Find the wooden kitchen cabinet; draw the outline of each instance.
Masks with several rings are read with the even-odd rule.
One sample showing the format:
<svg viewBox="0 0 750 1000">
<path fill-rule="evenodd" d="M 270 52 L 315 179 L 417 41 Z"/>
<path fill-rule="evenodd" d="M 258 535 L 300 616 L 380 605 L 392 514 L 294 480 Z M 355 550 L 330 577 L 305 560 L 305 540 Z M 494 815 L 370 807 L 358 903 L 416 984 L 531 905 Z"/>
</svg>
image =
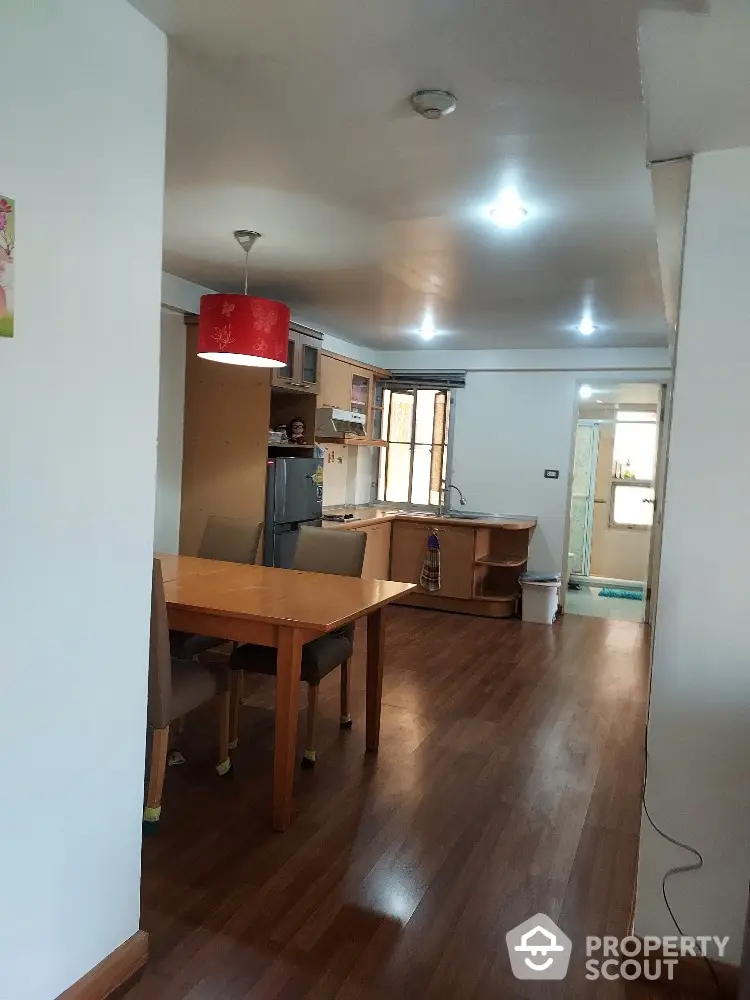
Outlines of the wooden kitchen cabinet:
<svg viewBox="0 0 750 1000">
<path fill-rule="evenodd" d="M 360 366 L 356 363 L 324 353 L 322 358 L 320 386 L 318 406 L 329 406 L 348 411 L 363 412 L 366 417 L 366 434 L 362 440 L 370 442 L 380 437 L 380 428 L 375 428 L 376 392 L 376 379 L 389 376 L 385 370 Z M 357 439 L 351 439 L 351 443 L 356 443 Z"/>
<path fill-rule="evenodd" d="M 298 338 L 299 374 L 301 387 L 309 392 L 318 393 L 320 385 L 320 372 L 322 339 L 310 333 L 300 331 Z"/>
<path fill-rule="evenodd" d="M 291 325 L 289 330 L 286 365 L 282 368 L 272 369 L 271 384 L 275 387 L 298 392 L 319 393 L 320 382 L 322 337 L 312 332 Z"/>
<path fill-rule="evenodd" d="M 449 526 L 437 527 L 441 554 L 441 586 L 440 597 L 469 599 L 473 597 L 474 551 L 475 535 L 473 527 Z M 402 521 L 394 521 L 392 530 L 391 569 L 390 578 L 395 581 L 418 583 L 427 551 L 427 541 L 432 527 L 427 524 Z"/>
<path fill-rule="evenodd" d="M 362 579 L 391 580 L 390 571 L 391 545 L 391 521 L 384 521 L 383 523 L 371 525 L 358 529 L 367 536 L 364 564 L 362 574 Z"/>
<path fill-rule="evenodd" d="M 207 518 L 212 514 L 232 518 L 248 518 L 260 522 L 264 519 L 269 417 L 271 394 L 269 369 L 216 363 L 199 358 L 197 354 L 197 325 L 193 318 L 187 321 L 187 344 L 179 552 L 185 555 L 197 555 Z"/>
</svg>

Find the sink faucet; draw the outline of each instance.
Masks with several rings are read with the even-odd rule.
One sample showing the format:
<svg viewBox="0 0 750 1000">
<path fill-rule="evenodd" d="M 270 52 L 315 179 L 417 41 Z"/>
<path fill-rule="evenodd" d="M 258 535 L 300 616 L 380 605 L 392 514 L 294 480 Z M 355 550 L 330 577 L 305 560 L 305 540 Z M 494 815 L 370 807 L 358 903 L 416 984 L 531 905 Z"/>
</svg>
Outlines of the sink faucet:
<svg viewBox="0 0 750 1000">
<path fill-rule="evenodd" d="M 455 490 L 458 493 L 461 505 L 465 506 L 467 502 L 461 490 L 455 485 L 446 486 L 445 482 L 443 482 L 440 492 L 440 501 L 438 507 L 438 516 L 443 516 L 445 511 L 447 498 L 451 490 Z"/>
</svg>

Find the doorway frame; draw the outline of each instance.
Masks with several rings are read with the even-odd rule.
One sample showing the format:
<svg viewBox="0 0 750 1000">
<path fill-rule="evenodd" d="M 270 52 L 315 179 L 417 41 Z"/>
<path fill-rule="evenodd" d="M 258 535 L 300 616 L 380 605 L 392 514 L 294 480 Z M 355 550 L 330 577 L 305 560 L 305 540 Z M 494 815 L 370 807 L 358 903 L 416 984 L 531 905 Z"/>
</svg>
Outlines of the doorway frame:
<svg viewBox="0 0 750 1000">
<path fill-rule="evenodd" d="M 573 455 L 573 468 L 575 464 L 575 454 L 578 428 L 582 425 L 594 427 L 596 431 L 595 438 L 595 446 L 592 453 L 592 465 L 589 471 L 589 505 L 587 511 L 586 536 L 585 540 L 586 548 L 584 567 L 584 576 L 590 576 L 591 550 L 593 538 L 594 509 L 596 486 L 596 481 L 599 452 L 599 422 L 590 418 L 580 418 L 576 420 Z M 570 545 L 570 522 L 572 518 L 573 497 L 572 482 L 571 474 L 571 484 L 569 508 L 568 539 L 568 548 Z M 566 554 L 566 568 L 567 566 L 567 552 Z"/>
<path fill-rule="evenodd" d="M 655 623 L 658 598 L 663 529 L 664 504 L 669 458 L 669 449 L 673 404 L 673 386 L 671 381 L 662 385 L 660 395 L 659 436 L 657 450 L 657 463 L 654 481 L 654 519 L 652 529 L 645 599 L 646 603 L 646 622 L 653 627 Z"/>
<path fill-rule="evenodd" d="M 623 371 L 602 373 L 594 371 L 576 373 L 575 388 L 575 403 L 571 425 L 571 445 L 567 484 L 567 498 L 562 565 L 564 569 L 562 576 L 563 591 L 560 600 L 560 610 L 565 613 L 568 594 L 568 560 L 572 499 L 572 488 L 576 429 L 579 421 L 580 387 L 597 381 L 602 387 L 616 385 L 655 384 L 660 387 L 658 444 L 657 449 L 657 467 L 654 480 L 655 504 L 644 598 L 644 623 L 652 627 L 656 619 L 658 599 L 658 585 L 663 529 L 664 498 L 666 487 L 672 414 L 673 388 L 673 375 L 663 370 L 656 374 L 639 374 Z"/>
</svg>

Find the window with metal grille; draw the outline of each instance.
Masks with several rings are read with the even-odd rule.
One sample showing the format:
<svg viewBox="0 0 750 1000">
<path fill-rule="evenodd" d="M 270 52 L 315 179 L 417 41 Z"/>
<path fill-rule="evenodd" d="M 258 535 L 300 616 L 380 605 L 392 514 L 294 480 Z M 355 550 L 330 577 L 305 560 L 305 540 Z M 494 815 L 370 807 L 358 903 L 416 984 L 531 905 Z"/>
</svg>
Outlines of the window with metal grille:
<svg viewBox="0 0 750 1000">
<path fill-rule="evenodd" d="M 377 496 L 379 501 L 417 504 L 427 506 L 438 506 L 440 502 L 440 490 L 446 475 L 449 425 L 451 404 L 451 390 L 446 388 L 399 387 L 383 389 L 382 414 L 382 434 L 388 445 L 380 453 Z"/>
</svg>

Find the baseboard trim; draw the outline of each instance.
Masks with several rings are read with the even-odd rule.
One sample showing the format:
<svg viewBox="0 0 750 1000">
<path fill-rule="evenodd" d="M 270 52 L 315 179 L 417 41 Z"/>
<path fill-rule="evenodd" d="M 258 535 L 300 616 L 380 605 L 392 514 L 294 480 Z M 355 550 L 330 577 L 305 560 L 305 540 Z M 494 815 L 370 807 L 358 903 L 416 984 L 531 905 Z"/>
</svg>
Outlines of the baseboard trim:
<svg viewBox="0 0 750 1000">
<path fill-rule="evenodd" d="M 148 934 L 141 930 L 122 944 L 79 980 L 60 995 L 57 1000 L 104 1000 L 134 977 L 146 964 L 148 957 Z"/>
<path fill-rule="evenodd" d="M 450 598 L 437 594 L 412 591 L 404 597 L 397 599 L 394 603 L 401 605 L 469 615 L 477 617 L 498 618 L 515 618 L 517 602 L 516 598 L 512 598 L 503 600 Z"/>
</svg>

